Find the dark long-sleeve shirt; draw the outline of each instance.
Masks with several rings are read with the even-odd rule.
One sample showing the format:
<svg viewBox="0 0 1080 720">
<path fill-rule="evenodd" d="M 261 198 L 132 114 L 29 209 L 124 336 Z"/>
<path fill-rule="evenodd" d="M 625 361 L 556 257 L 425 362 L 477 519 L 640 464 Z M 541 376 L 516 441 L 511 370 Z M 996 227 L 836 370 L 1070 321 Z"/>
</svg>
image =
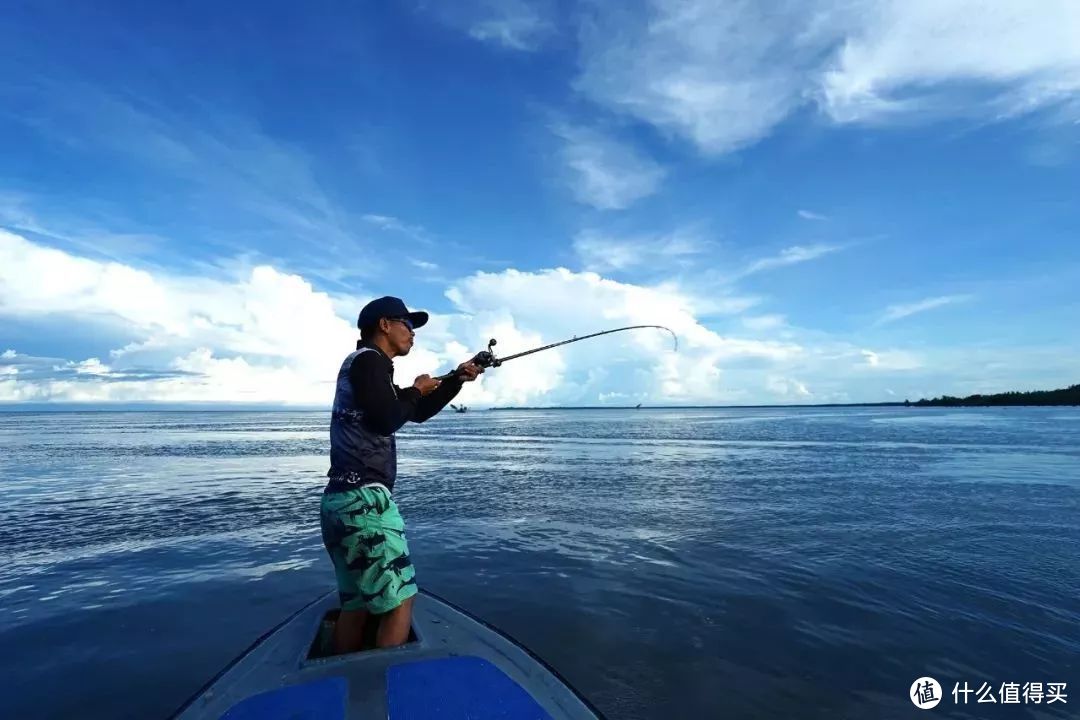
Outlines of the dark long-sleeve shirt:
<svg viewBox="0 0 1080 720">
<path fill-rule="evenodd" d="M 334 397 L 334 410 L 330 415 L 330 450 L 329 487 L 342 487 L 378 484 L 392 491 L 397 475 L 397 444 L 394 435 L 408 421 L 423 422 L 445 407 L 461 389 L 461 380 L 454 378 L 445 381 L 434 391 L 424 398 L 416 388 L 401 388 L 394 384 L 394 365 L 382 351 L 372 345 L 363 345 L 347 357 L 338 371 L 337 386 Z"/>
<path fill-rule="evenodd" d="M 414 387 L 400 388 L 393 383 L 393 362 L 374 346 L 361 346 L 344 360 L 339 372 L 330 429 L 331 485 L 380 484 L 391 490 L 396 480 L 397 461 L 395 432 L 408 421 L 424 422 L 439 412 L 455 397 L 462 387 L 462 380 L 454 378 L 445 381 L 434 391 L 424 398 Z"/>
<path fill-rule="evenodd" d="M 457 377 L 443 381 L 435 391 L 423 397 L 417 389 L 411 386 L 402 389 L 393 383 L 394 366 L 391 360 L 374 346 L 369 346 L 377 352 L 363 352 L 355 358 L 349 372 L 349 379 L 352 385 L 356 406 L 363 412 L 365 425 L 379 434 L 389 435 L 394 433 L 409 421 L 420 423 L 429 419 L 442 410 L 461 391 L 462 383 Z"/>
</svg>

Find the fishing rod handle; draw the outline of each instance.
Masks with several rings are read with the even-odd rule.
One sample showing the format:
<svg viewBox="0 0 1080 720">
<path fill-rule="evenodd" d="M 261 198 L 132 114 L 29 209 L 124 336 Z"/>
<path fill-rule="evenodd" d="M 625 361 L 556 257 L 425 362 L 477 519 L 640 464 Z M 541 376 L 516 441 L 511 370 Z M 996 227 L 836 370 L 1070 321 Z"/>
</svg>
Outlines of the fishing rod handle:
<svg viewBox="0 0 1080 720">
<path fill-rule="evenodd" d="M 501 361 L 494 356 L 490 351 L 479 351 L 469 362 L 477 365 L 482 368 L 497 367 L 501 365 Z M 457 375 L 457 370 L 455 370 L 443 375 L 437 377 L 434 379 L 441 381 L 449 380 Z"/>
</svg>

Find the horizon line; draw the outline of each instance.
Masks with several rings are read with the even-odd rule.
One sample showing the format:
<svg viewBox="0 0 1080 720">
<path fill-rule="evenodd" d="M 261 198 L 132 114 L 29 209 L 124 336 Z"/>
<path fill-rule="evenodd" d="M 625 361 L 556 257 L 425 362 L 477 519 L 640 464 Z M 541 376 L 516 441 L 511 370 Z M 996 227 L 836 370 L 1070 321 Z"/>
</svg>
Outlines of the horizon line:
<svg viewBox="0 0 1080 720">
<path fill-rule="evenodd" d="M 266 404 L 190 403 L 118 403 L 114 405 L 85 403 L 0 403 L 0 414 L 13 414 L 21 412 L 228 412 L 330 412 L 331 406 Z M 764 404 L 736 405 L 732 404 L 712 405 L 693 404 L 683 405 L 579 405 L 526 406 L 494 406 L 468 407 L 468 412 L 489 412 L 551 410 L 667 410 L 690 409 L 745 409 L 847 407 L 876 407 L 905 406 L 905 401 L 885 401 L 883 402 Z M 911 401 L 909 405 L 914 406 L 916 401 Z"/>
</svg>

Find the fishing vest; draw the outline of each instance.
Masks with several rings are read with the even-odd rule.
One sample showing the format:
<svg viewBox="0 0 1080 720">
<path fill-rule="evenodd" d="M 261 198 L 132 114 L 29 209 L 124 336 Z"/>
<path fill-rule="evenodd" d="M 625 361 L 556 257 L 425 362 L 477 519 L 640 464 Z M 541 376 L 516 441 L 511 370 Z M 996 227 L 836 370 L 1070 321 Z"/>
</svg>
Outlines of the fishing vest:
<svg viewBox="0 0 1080 720">
<path fill-rule="evenodd" d="M 396 477 L 397 463 L 395 435 L 382 435 L 368 428 L 363 422 L 363 411 L 359 409 L 350 378 L 350 371 L 354 360 L 363 352 L 379 352 L 373 348 L 362 347 L 346 357 L 338 373 L 330 429 L 331 448 L 330 453 L 331 468 L 327 474 L 332 482 L 342 482 L 359 486 L 377 483 L 392 491 Z M 388 376 L 387 381 L 392 384 L 392 378 Z"/>
</svg>

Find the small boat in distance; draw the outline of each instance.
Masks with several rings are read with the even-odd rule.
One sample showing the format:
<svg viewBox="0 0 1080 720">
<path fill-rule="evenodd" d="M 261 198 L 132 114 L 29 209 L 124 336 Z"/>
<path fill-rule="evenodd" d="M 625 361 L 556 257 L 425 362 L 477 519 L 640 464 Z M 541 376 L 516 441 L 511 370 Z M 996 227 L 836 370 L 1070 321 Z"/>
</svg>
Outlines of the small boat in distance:
<svg viewBox="0 0 1080 720">
<path fill-rule="evenodd" d="M 450 404 L 450 406 L 455 412 L 460 413 L 464 413 L 468 410 L 467 406 L 461 405 Z"/>
<path fill-rule="evenodd" d="M 572 720 L 595 720 L 602 715 L 548 664 L 500 631 L 441 598 L 423 590 L 415 598 L 411 639 L 400 647 L 337 655 L 328 653 L 339 601 L 333 591 L 309 603 L 261 638 L 206 685 L 173 716 L 175 720 L 329 720 L 438 718 L 442 720 L 501 718 Z"/>
</svg>

